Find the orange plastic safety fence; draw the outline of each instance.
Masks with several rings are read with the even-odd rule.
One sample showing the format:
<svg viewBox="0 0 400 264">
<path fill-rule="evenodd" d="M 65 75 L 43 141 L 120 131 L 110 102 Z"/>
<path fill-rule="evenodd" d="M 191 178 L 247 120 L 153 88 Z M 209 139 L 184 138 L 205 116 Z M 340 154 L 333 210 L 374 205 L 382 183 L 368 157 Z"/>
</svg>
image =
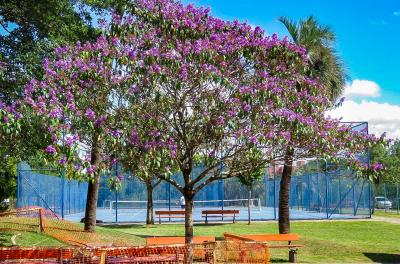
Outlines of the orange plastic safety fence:
<svg viewBox="0 0 400 264">
<path fill-rule="evenodd" d="M 55 214 L 52 211 L 37 207 L 30 207 L 28 208 L 23 208 L 3 213 L 0 214 L 0 230 L 10 230 L 34 232 L 42 232 L 61 241 L 71 245 L 78 246 L 128 246 L 137 245 L 137 241 L 134 240 L 131 235 L 122 235 L 120 232 L 117 237 L 110 232 L 109 234 L 103 233 L 89 232 L 83 231 L 83 227 L 84 226 L 61 219 Z"/>
<path fill-rule="evenodd" d="M 187 262 L 190 250 L 193 254 L 192 263 L 269 263 L 269 252 L 267 247 L 263 245 L 257 244 L 230 242 L 212 242 L 210 243 L 187 245 L 167 245 L 147 246 L 125 247 L 95 248 L 0 248 L 0 263 L 83 263 L 92 264 L 135 263 L 183 263 Z"/>
<path fill-rule="evenodd" d="M 108 234 L 96 232 L 92 233 L 83 231 L 83 226 L 62 220 L 52 212 L 38 207 L 30 207 L 16 210 L 0 214 L 0 230 L 12 230 L 42 232 L 59 240 L 78 247 L 74 248 L 0 248 L 0 263 L 105 263 L 183 263 L 190 255 L 194 263 L 268 263 L 270 258 L 268 246 L 262 243 L 238 241 L 206 242 L 201 244 L 181 245 L 134 246 L 137 242 L 134 237 L 127 234 L 123 236 L 120 232 L 116 237 L 112 231 Z"/>
</svg>

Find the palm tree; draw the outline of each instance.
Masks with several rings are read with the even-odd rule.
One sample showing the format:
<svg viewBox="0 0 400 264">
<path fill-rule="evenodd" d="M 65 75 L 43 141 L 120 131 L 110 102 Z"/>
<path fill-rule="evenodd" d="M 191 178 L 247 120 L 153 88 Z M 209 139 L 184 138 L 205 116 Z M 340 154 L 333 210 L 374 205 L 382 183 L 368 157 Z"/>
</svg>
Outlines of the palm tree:
<svg viewBox="0 0 400 264">
<path fill-rule="evenodd" d="M 297 23 L 290 19 L 281 16 L 278 20 L 284 24 L 293 40 L 297 44 L 306 48 L 310 67 L 308 74 L 310 77 L 317 78 L 329 89 L 330 93 L 329 98 L 332 102 L 336 101 L 343 92 L 346 76 L 344 67 L 342 62 L 334 50 L 334 46 L 336 38 L 334 33 L 328 26 L 320 25 L 314 17 L 311 16 L 305 20 L 301 20 Z M 279 233 L 290 233 L 289 205 L 290 181 L 292 171 L 292 167 L 295 151 L 293 147 L 289 145 L 286 150 L 284 167 L 280 184 L 279 205 Z"/>
</svg>

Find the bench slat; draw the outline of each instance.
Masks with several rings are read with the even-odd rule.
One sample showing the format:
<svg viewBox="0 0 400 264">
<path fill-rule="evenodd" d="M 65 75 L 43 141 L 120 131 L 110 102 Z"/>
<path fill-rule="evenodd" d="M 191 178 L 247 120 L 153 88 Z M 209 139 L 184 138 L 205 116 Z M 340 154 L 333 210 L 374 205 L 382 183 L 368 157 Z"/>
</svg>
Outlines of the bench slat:
<svg viewBox="0 0 400 264">
<path fill-rule="evenodd" d="M 240 211 L 238 210 L 204 210 L 203 209 L 202 214 L 239 214 Z"/>
<path fill-rule="evenodd" d="M 155 211 L 155 214 L 158 215 L 181 215 L 181 214 L 185 215 L 185 211 L 181 210 L 177 211 Z"/>
<path fill-rule="evenodd" d="M 303 245 L 295 245 L 291 244 L 289 245 L 268 245 L 269 248 L 301 248 L 305 246 Z"/>
<path fill-rule="evenodd" d="M 215 218 L 220 218 L 223 216 L 221 215 L 202 215 L 202 217 Z M 224 214 L 224 217 L 233 217 L 236 215 L 228 215 Z"/>
<path fill-rule="evenodd" d="M 274 242 L 272 241 L 279 242 L 286 242 L 297 241 L 300 239 L 299 235 L 295 234 L 268 234 L 240 235 L 235 235 L 227 233 L 224 233 L 224 237 L 227 239 L 231 239 L 248 241 L 267 242 Z"/>
</svg>

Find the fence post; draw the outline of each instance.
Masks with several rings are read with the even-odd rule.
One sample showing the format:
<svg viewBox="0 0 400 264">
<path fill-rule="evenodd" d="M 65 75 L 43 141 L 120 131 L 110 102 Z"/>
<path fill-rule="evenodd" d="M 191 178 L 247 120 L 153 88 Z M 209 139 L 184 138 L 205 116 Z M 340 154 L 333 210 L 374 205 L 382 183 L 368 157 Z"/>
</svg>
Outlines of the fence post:
<svg viewBox="0 0 400 264">
<path fill-rule="evenodd" d="M 371 193 L 371 182 L 368 181 L 369 186 L 368 191 L 369 191 L 368 196 L 368 200 L 369 214 L 369 218 L 372 218 L 372 213 L 371 200 L 373 195 Z M 373 185 L 372 186 L 373 188 Z"/>
<path fill-rule="evenodd" d="M 116 200 L 115 207 L 115 222 L 118 223 L 118 193 L 116 189 L 115 191 L 115 202 Z"/>
<path fill-rule="evenodd" d="M 17 195 L 16 208 L 20 208 L 20 189 L 22 186 L 21 187 L 21 182 L 20 167 L 18 163 L 17 174 Z"/>
<path fill-rule="evenodd" d="M 61 193 L 61 214 L 63 220 L 64 218 L 64 201 L 65 201 L 64 197 L 65 193 L 64 195 L 65 189 L 65 174 L 63 168 L 61 171 L 61 179 L 62 183 L 61 190 L 62 188 Z"/>
<path fill-rule="evenodd" d="M 352 179 L 353 187 L 352 193 L 353 199 L 353 215 L 356 216 L 356 203 L 355 192 L 355 188 L 356 188 L 355 184 L 354 175 Z"/>
<path fill-rule="evenodd" d="M 339 214 L 343 213 L 342 212 L 342 201 L 341 203 L 342 199 L 341 186 L 341 177 L 340 174 L 338 178 L 339 186 L 338 190 L 339 194 Z"/>
<path fill-rule="evenodd" d="M 320 195 L 321 197 L 320 184 L 320 173 L 318 170 L 317 175 L 317 211 L 320 212 L 321 210 L 321 202 Z M 308 200 L 310 201 L 309 204 L 309 210 L 311 210 L 311 194 L 309 194 Z M 309 179 L 308 185 L 310 190 L 311 190 L 310 185 L 310 181 Z M 312 178 L 312 177 L 309 173 L 308 178 L 308 179 Z M 318 168 L 319 166 L 319 160 L 318 162 Z M 309 190 L 308 192 L 310 192 Z"/>
<path fill-rule="evenodd" d="M 224 181 L 222 180 L 220 180 L 219 184 L 220 184 L 219 188 L 221 200 L 221 209 L 224 210 Z M 224 216 L 222 213 L 222 221 L 224 221 Z M 222 165 L 221 163 L 221 167 L 222 169 Z"/>
<path fill-rule="evenodd" d="M 273 197 L 274 201 L 273 199 L 274 209 L 274 220 L 278 219 L 277 218 L 276 213 L 276 165 L 274 160 L 273 165 L 273 181 L 274 193 Z"/>
<path fill-rule="evenodd" d="M 115 188 L 115 198 L 116 202 L 115 213 L 115 220 L 117 224 L 118 222 L 118 188 Z M 118 177 L 118 163 L 115 163 L 115 177 Z M 122 183 L 121 184 L 122 186 Z"/>
<path fill-rule="evenodd" d="M 268 182 L 269 172 L 269 165 L 266 170 L 266 172 L 264 176 L 264 190 L 265 196 L 264 200 L 265 206 L 266 208 L 268 204 L 268 197 L 267 193 L 268 189 L 267 190 L 268 186 L 268 184 L 267 180 Z"/>
<path fill-rule="evenodd" d="M 329 219 L 328 204 L 328 178 L 326 169 L 324 173 L 325 175 L 326 186 L 325 191 L 325 199 L 326 215 L 327 219 Z"/>
<path fill-rule="evenodd" d="M 386 202 L 387 198 L 387 194 L 386 183 L 384 183 L 384 200 L 385 198 L 384 203 L 384 210 L 386 214 L 387 211 Z"/>
<path fill-rule="evenodd" d="M 398 184 L 397 182 L 396 187 L 397 192 L 396 190 L 396 196 L 397 210 L 397 214 L 399 214 L 399 182 Z"/>
<path fill-rule="evenodd" d="M 171 185 L 168 181 L 167 183 L 168 199 L 168 208 L 170 212 L 171 210 Z"/>
</svg>

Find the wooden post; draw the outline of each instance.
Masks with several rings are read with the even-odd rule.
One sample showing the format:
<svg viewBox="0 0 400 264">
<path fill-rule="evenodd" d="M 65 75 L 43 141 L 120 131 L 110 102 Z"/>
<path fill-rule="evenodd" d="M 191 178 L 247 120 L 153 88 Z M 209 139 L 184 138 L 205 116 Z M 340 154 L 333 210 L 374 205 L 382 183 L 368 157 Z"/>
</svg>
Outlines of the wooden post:
<svg viewBox="0 0 400 264">
<path fill-rule="evenodd" d="M 290 249 L 289 252 L 289 262 L 292 263 L 297 263 L 297 250 L 293 249 Z"/>
<path fill-rule="evenodd" d="M 101 251 L 100 264 L 105 264 L 106 263 L 106 259 L 107 251 L 103 251 L 102 253 Z"/>
<path fill-rule="evenodd" d="M 267 243 L 263 243 L 265 250 L 265 259 L 266 257 L 265 262 L 266 264 L 270 263 L 270 254 L 269 247 Z"/>
<path fill-rule="evenodd" d="M 44 210 L 45 209 L 41 208 L 39 210 L 39 218 L 40 232 L 44 232 L 45 225 L 44 214 Z"/>
</svg>

